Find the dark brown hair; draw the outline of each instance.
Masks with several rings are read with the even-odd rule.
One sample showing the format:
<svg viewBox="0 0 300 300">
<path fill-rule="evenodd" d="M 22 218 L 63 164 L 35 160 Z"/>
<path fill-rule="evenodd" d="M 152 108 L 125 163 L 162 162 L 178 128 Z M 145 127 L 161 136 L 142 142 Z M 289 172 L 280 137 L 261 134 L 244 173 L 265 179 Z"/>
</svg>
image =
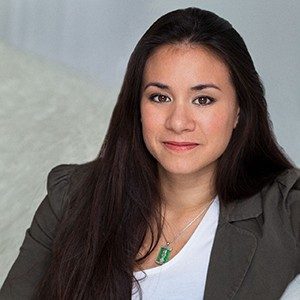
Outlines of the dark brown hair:
<svg viewBox="0 0 300 300">
<path fill-rule="evenodd" d="M 219 56 L 228 66 L 232 82 L 235 88 L 240 109 L 239 122 L 225 151 L 219 159 L 216 174 L 216 190 L 219 198 L 224 204 L 250 196 L 258 192 L 283 171 L 294 166 L 276 141 L 268 114 L 263 85 L 255 68 L 244 41 L 230 23 L 211 12 L 191 7 L 170 12 L 156 20 L 140 39 L 130 57 L 125 76 L 100 153 L 93 161 L 86 164 L 86 172 L 75 182 L 70 195 L 70 202 L 58 227 L 53 247 L 53 256 L 49 269 L 40 283 L 38 297 L 42 299 L 130 299 L 134 281 L 133 270 L 144 257 L 148 256 L 159 240 L 162 225 L 160 215 L 161 202 L 156 161 L 148 151 L 143 140 L 140 118 L 140 92 L 145 63 L 151 54 L 161 45 L 187 42 L 206 47 Z M 138 260 L 136 258 L 149 228 L 152 233 L 152 243 L 147 254 Z M 156 232 L 150 224 L 156 224 Z"/>
</svg>

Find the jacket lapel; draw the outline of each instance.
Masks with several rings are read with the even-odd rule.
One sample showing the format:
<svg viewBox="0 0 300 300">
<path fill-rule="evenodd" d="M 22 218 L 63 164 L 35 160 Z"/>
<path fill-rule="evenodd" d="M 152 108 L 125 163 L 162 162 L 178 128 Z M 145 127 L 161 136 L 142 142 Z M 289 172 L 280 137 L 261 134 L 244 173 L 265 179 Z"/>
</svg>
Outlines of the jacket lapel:
<svg viewBox="0 0 300 300">
<path fill-rule="evenodd" d="M 263 198 L 266 193 L 270 193 L 272 189 L 280 190 L 281 195 L 285 200 L 289 191 L 300 176 L 300 169 L 293 168 L 286 170 L 275 179 L 276 182 L 274 186 L 266 186 L 258 193 L 248 198 L 229 203 L 226 207 L 220 201 L 220 211 L 217 229 L 211 253 L 204 293 L 204 300 L 231 299 L 236 295 L 247 272 L 257 249 L 258 241 L 254 233 L 239 226 L 239 221 L 257 217 L 263 212 L 262 205 Z"/>
<path fill-rule="evenodd" d="M 260 194 L 257 194 L 252 197 L 240 202 L 229 203 L 226 209 L 220 201 L 220 211 L 218 224 L 210 258 L 204 294 L 204 300 L 228 299 L 232 299 L 239 289 L 254 256 L 257 246 L 257 238 L 253 233 L 230 223 L 232 222 L 242 220 L 253 217 L 257 217 L 262 211 Z"/>
</svg>

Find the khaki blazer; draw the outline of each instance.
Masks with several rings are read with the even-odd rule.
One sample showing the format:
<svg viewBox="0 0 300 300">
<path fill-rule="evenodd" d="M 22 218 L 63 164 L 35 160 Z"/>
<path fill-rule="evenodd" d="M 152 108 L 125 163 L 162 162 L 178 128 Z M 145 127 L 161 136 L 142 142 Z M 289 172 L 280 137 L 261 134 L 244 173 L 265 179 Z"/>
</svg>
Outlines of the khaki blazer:
<svg viewBox="0 0 300 300">
<path fill-rule="evenodd" d="M 227 299 L 244 300 L 258 300 L 279 299 L 288 285 L 300 271 L 300 169 L 296 168 L 284 171 L 274 181 L 263 188 L 260 192 L 249 198 L 231 203 L 226 209 L 220 202 L 220 211 L 218 224 L 210 258 L 204 295 L 204 300 L 223 300 Z M 68 198 L 68 193 L 76 179 L 85 169 L 86 164 L 63 164 L 53 168 L 48 175 L 47 182 L 47 194 L 36 211 L 32 222 L 26 233 L 17 258 L 10 270 L 0 292 L 0 300 L 21 299 L 32 299 L 34 288 L 50 262 L 52 241 L 54 237 L 57 223 L 61 217 Z M 181 299 L 188 299 L 187 295 L 183 295 Z"/>
</svg>

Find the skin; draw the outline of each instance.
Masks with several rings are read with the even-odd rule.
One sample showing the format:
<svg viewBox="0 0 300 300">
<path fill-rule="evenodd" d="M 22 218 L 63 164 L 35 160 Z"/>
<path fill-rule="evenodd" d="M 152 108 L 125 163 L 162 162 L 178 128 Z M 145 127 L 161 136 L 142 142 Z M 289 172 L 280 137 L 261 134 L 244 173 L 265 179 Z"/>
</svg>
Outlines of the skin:
<svg viewBox="0 0 300 300">
<path fill-rule="evenodd" d="M 237 102 L 235 89 L 230 79 L 228 67 L 212 52 L 202 46 L 186 44 L 179 44 L 175 45 L 164 45 L 158 48 L 147 60 L 144 71 L 140 105 L 143 136 L 147 148 L 157 161 L 166 217 L 169 222 L 175 224 L 178 228 L 182 228 L 204 208 L 208 205 L 215 195 L 214 180 L 214 172 L 219 158 L 225 150 L 230 140 L 232 133 L 238 122 L 239 107 Z M 194 149 L 178 153 L 168 149 L 162 142 L 167 140 L 199 143 Z M 199 90 L 191 90 L 191 87 L 200 84 L 215 84 L 219 89 L 210 87 Z M 170 89 L 164 89 L 154 86 L 144 87 L 151 82 L 158 82 L 167 85 Z M 160 94 L 151 100 L 150 96 L 154 94 Z M 206 97 L 212 97 L 212 101 Z"/>
</svg>

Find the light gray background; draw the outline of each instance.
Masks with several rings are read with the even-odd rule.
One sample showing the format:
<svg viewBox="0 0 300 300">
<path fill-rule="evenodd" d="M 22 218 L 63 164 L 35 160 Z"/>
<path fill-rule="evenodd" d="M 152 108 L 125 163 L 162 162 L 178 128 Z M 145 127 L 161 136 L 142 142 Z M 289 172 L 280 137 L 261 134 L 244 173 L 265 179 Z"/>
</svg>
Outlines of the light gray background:
<svg viewBox="0 0 300 300">
<path fill-rule="evenodd" d="M 159 0 L 145 1 L 38 0 L 0 0 L 0 186 L 0 286 L 16 257 L 25 234 L 25 230 L 30 224 L 35 210 L 46 193 L 46 176 L 52 167 L 61 163 L 80 163 L 94 158 L 99 151 L 123 78 L 129 56 L 138 40 L 148 27 L 162 14 L 175 9 L 195 6 L 213 11 L 231 22 L 244 39 L 265 86 L 270 115 L 278 141 L 292 160 L 299 166 L 300 162 L 299 122 L 300 108 L 299 96 L 300 48 L 299 18 L 300 10 L 300 1 L 251 0 L 163 1 Z"/>
</svg>

